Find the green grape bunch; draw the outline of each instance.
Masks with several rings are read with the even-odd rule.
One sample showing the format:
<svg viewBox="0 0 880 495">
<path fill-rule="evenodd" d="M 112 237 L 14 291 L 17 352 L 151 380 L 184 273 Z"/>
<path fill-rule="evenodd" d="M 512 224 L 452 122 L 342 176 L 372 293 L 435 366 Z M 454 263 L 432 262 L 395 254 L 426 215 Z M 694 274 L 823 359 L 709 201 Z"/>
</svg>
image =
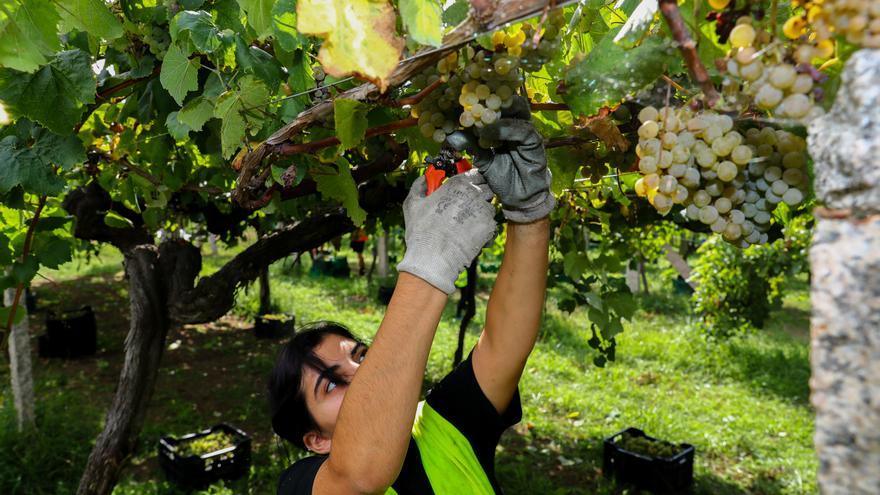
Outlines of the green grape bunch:
<svg viewBox="0 0 880 495">
<path fill-rule="evenodd" d="M 171 40 L 167 25 L 160 26 L 155 24 L 139 24 L 140 29 L 143 34 L 142 38 L 144 43 L 148 46 L 150 51 L 158 60 L 162 60 L 167 52 L 171 42 Z"/>
<path fill-rule="evenodd" d="M 235 445 L 237 438 L 236 436 L 223 431 L 216 431 L 202 437 L 198 437 L 182 442 L 176 446 L 175 452 L 182 457 L 186 457 L 194 455 L 199 456 L 212 453 Z"/>
</svg>

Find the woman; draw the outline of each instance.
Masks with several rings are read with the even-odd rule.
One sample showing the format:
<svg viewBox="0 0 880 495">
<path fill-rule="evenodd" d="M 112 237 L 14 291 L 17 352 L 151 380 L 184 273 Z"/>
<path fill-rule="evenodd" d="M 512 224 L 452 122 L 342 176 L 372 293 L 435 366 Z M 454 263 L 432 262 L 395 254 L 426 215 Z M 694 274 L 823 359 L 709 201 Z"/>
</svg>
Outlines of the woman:
<svg viewBox="0 0 880 495">
<path fill-rule="evenodd" d="M 471 149 L 477 170 L 453 177 L 430 196 L 425 196 L 425 178 L 417 179 L 404 204 L 407 252 L 398 267 L 400 274 L 394 295 L 369 351 L 339 324 L 323 323 L 294 337 L 282 350 L 269 382 L 274 431 L 287 440 L 318 455 L 298 461 L 282 474 L 278 494 L 485 494 L 502 493 L 494 474 L 494 451 L 502 432 L 521 418 L 518 383 L 538 332 L 546 283 L 549 234 L 548 215 L 554 205 L 541 138 L 528 121 L 528 107 L 519 100 L 502 120 L 481 130 L 480 136 L 503 143 L 492 153 L 472 146 L 473 138 L 463 134 L 450 135 L 449 143 L 458 149 Z M 493 192 L 499 197 L 508 225 L 504 257 L 488 303 L 485 328 L 467 359 L 418 402 L 430 347 L 444 306 L 457 277 L 494 233 L 493 209 L 488 202 Z"/>
</svg>

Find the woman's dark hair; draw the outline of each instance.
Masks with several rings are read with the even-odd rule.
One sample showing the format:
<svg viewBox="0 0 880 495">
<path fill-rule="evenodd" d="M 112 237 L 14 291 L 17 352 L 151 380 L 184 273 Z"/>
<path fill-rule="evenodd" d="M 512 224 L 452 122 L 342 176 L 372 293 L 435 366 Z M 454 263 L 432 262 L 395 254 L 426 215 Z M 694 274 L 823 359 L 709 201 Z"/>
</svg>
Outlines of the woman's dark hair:
<svg viewBox="0 0 880 495">
<path fill-rule="evenodd" d="M 316 422 L 308 410 L 302 388 L 305 367 L 310 367 L 321 373 L 330 373 L 330 379 L 337 382 L 345 381 L 332 375 L 327 366 L 313 352 L 328 334 L 333 334 L 361 343 L 344 325 L 329 321 L 320 321 L 305 325 L 284 345 L 278 354 L 275 365 L 269 377 L 268 388 L 269 403 L 273 429 L 277 435 L 304 450 L 303 436 L 310 431 L 319 430 Z"/>
</svg>

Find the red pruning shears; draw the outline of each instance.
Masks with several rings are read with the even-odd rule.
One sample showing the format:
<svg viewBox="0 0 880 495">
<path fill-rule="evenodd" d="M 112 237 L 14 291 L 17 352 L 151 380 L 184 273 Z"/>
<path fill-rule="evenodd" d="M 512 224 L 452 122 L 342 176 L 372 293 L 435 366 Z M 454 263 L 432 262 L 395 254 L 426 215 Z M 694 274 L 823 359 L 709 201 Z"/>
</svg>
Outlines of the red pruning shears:
<svg viewBox="0 0 880 495">
<path fill-rule="evenodd" d="M 425 174 L 427 185 L 427 195 L 431 194 L 439 188 L 444 180 L 457 174 L 465 172 L 471 169 L 472 165 L 468 160 L 452 149 L 444 147 L 440 151 L 437 157 L 426 157 L 425 162 L 428 166 Z"/>
</svg>

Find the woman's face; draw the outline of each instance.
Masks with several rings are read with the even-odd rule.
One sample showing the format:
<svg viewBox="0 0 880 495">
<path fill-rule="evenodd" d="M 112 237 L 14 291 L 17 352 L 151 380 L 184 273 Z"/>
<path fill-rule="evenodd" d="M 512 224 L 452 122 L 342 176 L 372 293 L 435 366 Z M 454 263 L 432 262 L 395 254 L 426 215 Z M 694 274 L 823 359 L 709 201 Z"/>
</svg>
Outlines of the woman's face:
<svg viewBox="0 0 880 495">
<path fill-rule="evenodd" d="M 346 381 L 342 383 L 333 382 L 329 373 L 323 373 L 311 367 L 306 367 L 303 377 L 303 392 L 306 404 L 320 431 L 307 433 L 303 441 L 309 449 L 318 453 L 329 453 L 330 443 L 345 392 L 364 358 L 368 349 L 365 345 L 335 334 L 327 334 L 314 350 L 314 354 L 328 369 Z"/>
</svg>

